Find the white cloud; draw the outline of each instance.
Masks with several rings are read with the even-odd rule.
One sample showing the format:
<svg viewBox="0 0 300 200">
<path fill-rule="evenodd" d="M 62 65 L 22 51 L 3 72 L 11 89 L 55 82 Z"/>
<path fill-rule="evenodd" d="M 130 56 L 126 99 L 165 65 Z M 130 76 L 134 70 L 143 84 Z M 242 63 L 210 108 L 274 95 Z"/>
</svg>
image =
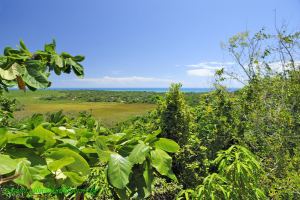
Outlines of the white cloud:
<svg viewBox="0 0 300 200">
<path fill-rule="evenodd" d="M 272 73 L 282 73 L 284 68 L 286 70 L 291 70 L 292 68 L 292 66 L 290 62 L 283 63 L 280 61 L 275 61 L 273 62 L 269 62 L 265 63 L 261 62 L 258 63 L 259 69 L 262 72 L 266 72 L 266 64 L 268 64 L 268 66 L 270 69 Z M 239 73 L 240 75 L 244 73 L 241 69 L 242 68 L 235 68 L 234 71 L 237 75 L 239 71 Z M 299 60 L 295 60 L 294 63 L 296 67 L 299 66 L 300 66 L 300 62 Z M 257 69 L 255 65 L 253 71 L 258 72 L 258 67 Z M 245 63 L 244 66 L 246 66 L 249 64 Z"/>
<path fill-rule="evenodd" d="M 75 80 L 79 80 L 84 82 L 88 82 L 105 83 L 127 83 L 148 82 L 161 82 L 170 83 L 173 81 L 169 79 L 164 79 L 151 77 L 129 76 L 131 77 L 119 77 L 103 76 L 105 77 L 97 78 L 93 78 L 77 79 Z"/>
<path fill-rule="evenodd" d="M 187 74 L 190 76 L 206 77 L 209 77 L 214 76 L 214 73 L 212 69 L 193 69 L 191 70 L 187 70 Z"/>
<path fill-rule="evenodd" d="M 104 76 L 99 78 L 89 77 L 81 79 L 64 80 L 64 86 L 68 87 L 89 88 L 141 88 L 146 87 L 144 88 L 159 87 L 169 87 L 170 83 L 181 82 L 183 83 L 183 81 L 176 80 L 172 80 L 167 78 L 149 77 L 137 76 L 127 76 L 123 77 L 117 76 Z"/>
<path fill-rule="evenodd" d="M 283 72 L 283 63 L 278 61 L 279 62 L 274 62 L 268 63 L 270 68 L 275 72 Z M 292 67 L 291 63 L 289 62 L 287 63 L 286 63 L 284 67 L 287 69 L 291 69 Z M 295 66 L 300 66 L 300 61 L 296 60 L 297 61 L 294 61 Z"/>
<path fill-rule="evenodd" d="M 234 65 L 234 63 L 232 62 L 223 62 L 211 61 L 209 62 L 201 62 L 197 64 L 184 65 L 187 67 L 198 68 L 214 69 L 220 69 L 218 68 Z"/>
<path fill-rule="evenodd" d="M 212 61 L 210 62 L 202 62 L 197 64 L 185 65 L 186 67 L 193 68 L 197 68 L 195 69 L 189 69 L 187 70 L 187 74 L 190 76 L 206 77 L 210 77 L 214 76 L 216 70 L 221 69 L 222 67 L 226 68 L 235 64 L 232 62 L 222 62 Z"/>
</svg>

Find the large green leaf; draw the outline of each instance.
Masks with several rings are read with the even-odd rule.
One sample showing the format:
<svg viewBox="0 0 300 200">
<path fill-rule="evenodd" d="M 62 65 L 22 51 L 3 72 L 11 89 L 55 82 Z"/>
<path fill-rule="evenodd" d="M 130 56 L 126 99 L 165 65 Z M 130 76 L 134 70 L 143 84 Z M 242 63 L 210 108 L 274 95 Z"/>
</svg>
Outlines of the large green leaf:
<svg viewBox="0 0 300 200">
<path fill-rule="evenodd" d="M 52 131 L 61 137 L 63 137 L 67 136 L 67 130 L 56 127 L 52 127 L 51 130 Z"/>
<path fill-rule="evenodd" d="M 35 128 L 39 125 L 44 122 L 44 116 L 42 114 L 38 114 L 36 113 L 34 114 L 33 114 L 28 122 L 29 127 L 31 128 L 29 129 L 33 129 Z"/>
<path fill-rule="evenodd" d="M 101 136 L 97 137 L 95 144 L 95 148 L 99 157 L 99 160 L 103 162 L 104 162 L 104 163 L 109 161 L 110 157 L 113 152 L 109 150 L 109 149 L 106 144 L 106 143 L 108 140 L 108 136 Z"/>
<path fill-rule="evenodd" d="M 140 142 L 140 143 L 136 145 L 130 154 L 128 158 L 129 161 L 134 164 L 138 164 L 136 163 L 142 164 L 146 158 L 147 154 L 149 153 L 150 147 L 146 145 L 142 142 Z"/>
<path fill-rule="evenodd" d="M 48 168 L 47 165 L 38 165 L 34 166 L 31 166 L 29 169 L 29 170 L 31 173 L 33 180 L 44 180 L 47 175 L 51 174 L 51 173 Z"/>
<path fill-rule="evenodd" d="M 13 144 L 20 144 L 25 146 L 29 148 L 35 148 L 27 141 L 31 138 L 27 135 L 29 134 L 24 132 L 18 131 L 16 132 L 7 132 L 6 137 L 7 135 L 8 142 L 6 143 Z"/>
<path fill-rule="evenodd" d="M 81 64 L 77 64 L 73 66 L 72 67 L 74 72 L 78 77 L 83 78 L 84 76 L 83 66 L 79 65 Z"/>
<path fill-rule="evenodd" d="M 154 177 L 153 174 L 152 165 L 151 167 L 150 162 L 148 159 L 144 164 L 144 170 L 143 175 L 146 187 L 144 190 L 146 194 L 149 193 L 150 195 L 151 191 L 151 188 Z"/>
<path fill-rule="evenodd" d="M 63 157 L 63 158 L 56 160 L 48 164 L 48 168 L 52 171 L 56 171 L 63 168 L 64 167 L 76 161 L 75 160 L 73 157 Z"/>
<path fill-rule="evenodd" d="M 83 68 L 80 64 L 76 62 L 71 58 L 66 58 L 68 59 L 65 59 L 67 65 L 72 66 L 74 72 L 77 76 L 82 77 L 84 74 Z"/>
<path fill-rule="evenodd" d="M 63 68 L 64 67 L 63 60 L 59 55 L 55 54 L 54 56 L 53 54 L 53 58 L 56 66 L 60 67 L 58 68 Z"/>
<path fill-rule="evenodd" d="M 129 176 L 131 172 L 132 164 L 125 158 L 118 154 L 114 153 L 115 154 L 111 154 L 110 159 L 108 165 L 108 177 L 109 181 L 113 186 L 117 188 L 122 189 L 128 184 L 129 180 Z"/>
<path fill-rule="evenodd" d="M 53 189 L 48 188 L 44 185 L 45 184 L 39 181 L 34 181 L 31 185 L 31 190 L 32 188 L 31 192 L 34 194 L 44 194 L 53 192 Z"/>
<path fill-rule="evenodd" d="M 53 146 L 56 142 L 55 138 L 54 140 L 55 135 L 54 133 L 46 129 L 41 125 L 40 125 L 37 127 L 32 131 L 30 131 L 29 136 L 35 136 L 40 138 L 39 142 L 45 142 L 45 144 L 44 148 L 46 149 Z"/>
<path fill-rule="evenodd" d="M 85 57 L 81 55 L 76 55 L 78 56 L 74 56 L 73 59 L 74 61 L 78 62 L 82 62 L 85 58 Z"/>
<path fill-rule="evenodd" d="M 167 176 L 172 179 L 176 181 L 177 181 L 177 179 L 175 175 L 172 171 L 172 158 L 164 151 L 160 149 L 156 149 L 156 150 L 151 151 L 151 165 L 161 174 Z"/>
<path fill-rule="evenodd" d="M 48 81 L 47 76 L 45 73 L 40 71 L 40 68 L 43 66 L 39 66 L 37 63 L 27 62 L 26 65 L 26 70 L 23 76 L 22 77 L 26 84 L 28 84 L 30 87 L 39 89 L 41 88 L 45 88 L 49 87 L 51 83 Z"/>
<path fill-rule="evenodd" d="M 153 143 L 153 142 L 158 140 L 157 136 L 160 134 L 161 134 L 161 130 L 159 129 L 149 134 L 147 134 L 147 136 L 145 140 L 144 139 L 145 143 Z"/>
<path fill-rule="evenodd" d="M 154 145 L 155 147 L 163 150 L 169 152 L 174 153 L 178 151 L 180 147 L 179 146 L 175 141 L 165 138 L 159 138 L 159 140 L 154 143 Z"/>
<path fill-rule="evenodd" d="M 0 68 L 0 75 L 2 79 L 9 80 L 15 80 L 17 76 L 22 76 L 25 71 L 25 68 L 16 63 L 14 63 L 10 68 L 6 69 L 5 70 Z"/>
<path fill-rule="evenodd" d="M 63 160 L 66 158 L 70 158 L 71 156 L 74 160 L 75 161 L 71 163 L 64 167 L 62 170 L 64 173 L 64 171 L 69 172 L 73 172 L 77 173 L 82 176 L 86 176 L 89 174 L 90 170 L 89 165 L 85 159 L 79 154 L 67 148 L 51 148 L 53 149 L 49 149 L 44 155 L 48 158 L 52 159 L 53 161 L 48 163 L 48 166 L 53 164 L 50 163 L 57 161 L 55 160 L 60 160 L 64 162 L 64 165 L 66 162 L 70 162 L 72 160 Z M 55 165 L 57 168 L 57 163 Z"/>
<path fill-rule="evenodd" d="M 18 162 L 15 160 L 11 158 L 7 155 L 0 154 L 0 175 L 5 174 L 11 173 L 12 172 L 16 169 Z"/>
<path fill-rule="evenodd" d="M 46 179 L 44 178 L 50 174 L 50 172 L 47 167 L 48 166 L 42 165 L 40 165 L 32 167 L 30 162 L 28 160 L 24 159 L 18 159 L 20 160 L 16 168 L 16 174 L 19 175 L 16 179 L 12 180 L 16 183 L 27 187 L 28 188 L 32 188 L 32 183 L 33 185 L 34 181 L 40 181 Z"/>
<path fill-rule="evenodd" d="M 34 148 L 23 147 L 17 146 L 9 146 L 9 147 L 6 151 L 10 156 L 16 159 L 27 158 L 27 160 L 31 162 L 32 165 L 46 165 L 46 163 L 45 158 L 41 157 L 40 153 Z"/>
<path fill-rule="evenodd" d="M 85 177 L 80 176 L 78 173 L 72 172 L 63 172 L 64 174 L 67 178 L 64 183 L 65 185 L 70 186 L 77 186 L 81 185 L 85 180 Z"/>
<path fill-rule="evenodd" d="M 102 150 L 97 147 L 96 146 L 96 151 L 98 155 L 100 161 L 106 163 L 104 162 L 108 162 L 110 158 L 110 157 L 113 152 L 108 150 Z"/>
<path fill-rule="evenodd" d="M 0 68 L 4 70 L 8 70 L 10 67 L 11 69 L 11 67 L 15 62 L 15 60 L 10 60 L 5 57 L 3 57 L 0 62 Z"/>
<path fill-rule="evenodd" d="M 31 163 L 27 160 L 23 160 L 19 162 L 16 168 L 16 174 L 20 174 L 20 176 L 16 179 L 14 179 L 14 181 L 15 183 L 23 185 L 29 188 L 30 186 L 33 182 L 33 178 L 31 172 L 29 168 Z"/>
<path fill-rule="evenodd" d="M 112 142 L 115 143 L 119 142 L 124 139 L 125 136 L 126 138 L 126 133 L 114 133 L 116 134 L 112 134 L 107 136 L 102 136 L 102 135 L 97 137 L 97 140 L 100 140 L 106 143 L 108 142 Z"/>
<path fill-rule="evenodd" d="M 61 55 L 61 57 L 65 59 L 68 58 L 72 58 L 72 57 L 69 53 L 65 52 L 62 52 Z"/>
</svg>

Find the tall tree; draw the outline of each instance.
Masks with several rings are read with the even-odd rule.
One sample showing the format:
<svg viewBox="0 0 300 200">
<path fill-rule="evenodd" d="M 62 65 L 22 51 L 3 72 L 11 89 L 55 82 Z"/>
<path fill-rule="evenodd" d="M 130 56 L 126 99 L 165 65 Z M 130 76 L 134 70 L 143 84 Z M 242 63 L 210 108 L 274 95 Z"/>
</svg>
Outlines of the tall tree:
<svg viewBox="0 0 300 200">
<path fill-rule="evenodd" d="M 159 112 L 161 117 L 160 125 L 161 125 L 162 134 L 164 137 L 172 139 L 182 145 L 186 143 L 188 138 L 189 132 L 189 125 L 191 117 L 188 106 L 186 105 L 184 97 L 180 89 L 183 86 L 180 84 L 172 84 L 167 93 L 164 101 L 162 101 L 159 108 Z"/>
</svg>

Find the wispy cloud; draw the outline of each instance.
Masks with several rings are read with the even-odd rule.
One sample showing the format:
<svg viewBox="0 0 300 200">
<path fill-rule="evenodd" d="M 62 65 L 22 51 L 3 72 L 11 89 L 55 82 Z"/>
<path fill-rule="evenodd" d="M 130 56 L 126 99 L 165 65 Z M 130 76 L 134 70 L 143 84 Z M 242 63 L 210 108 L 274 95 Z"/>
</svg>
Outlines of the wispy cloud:
<svg viewBox="0 0 300 200">
<path fill-rule="evenodd" d="M 223 62 L 211 61 L 209 62 L 202 62 L 195 64 L 185 65 L 186 67 L 199 68 L 213 69 L 217 69 L 225 66 L 229 66 L 234 65 L 234 62 Z"/>
<path fill-rule="evenodd" d="M 166 78 L 153 77 L 133 76 L 126 76 L 122 77 L 118 76 L 104 76 L 102 77 L 97 78 L 91 77 L 87 77 L 83 79 L 74 79 L 69 81 L 65 81 L 65 84 L 70 85 L 81 85 L 78 87 L 92 87 L 90 88 L 99 87 L 117 87 L 115 88 L 122 87 L 120 88 L 127 87 L 167 87 L 172 83 L 177 82 L 181 82 L 177 80 L 173 80 Z"/>
<path fill-rule="evenodd" d="M 236 67 L 234 62 L 221 62 L 213 61 L 211 62 L 203 62 L 196 64 L 188 65 L 184 65 L 189 68 L 186 71 L 187 75 L 191 76 L 204 77 L 208 77 L 206 78 L 212 77 L 215 75 L 215 71 L 219 69 L 224 68 L 227 72 L 235 74 L 236 77 L 240 77 L 241 80 L 246 78 L 243 73 L 242 69 L 238 67 Z M 283 71 L 283 63 L 281 62 L 270 62 L 268 64 L 271 69 L 273 73 L 279 73 Z M 291 68 L 291 63 L 285 63 L 285 67 L 286 69 Z M 296 66 L 300 66 L 300 61 L 296 60 L 294 62 Z M 259 63 L 259 65 L 263 66 L 263 63 Z"/>
<path fill-rule="evenodd" d="M 190 76 L 206 77 L 209 77 L 214 76 L 214 73 L 212 69 L 208 69 L 202 68 L 204 69 L 195 69 L 187 70 L 187 74 Z"/>
<path fill-rule="evenodd" d="M 132 76 L 126 77 L 121 77 L 103 76 L 105 77 L 97 78 L 91 78 L 79 79 L 75 79 L 77 80 L 85 82 L 89 82 L 106 83 L 127 83 L 148 82 L 162 82 L 169 83 L 173 82 L 172 80 L 168 79 L 157 78 L 151 77 Z"/>
<path fill-rule="evenodd" d="M 187 74 L 190 76 L 206 77 L 210 77 L 214 76 L 216 70 L 221 69 L 222 67 L 226 68 L 235 64 L 232 62 L 223 62 L 212 61 L 208 62 L 201 62 L 196 64 L 184 65 L 189 68 L 193 68 L 194 69 L 189 69 L 187 70 Z"/>
<path fill-rule="evenodd" d="M 286 69 L 291 69 L 292 67 L 291 63 L 290 62 L 286 63 L 285 62 L 285 67 L 283 63 L 278 61 L 279 62 L 274 62 L 268 63 L 269 67 L 275 72 L 283 72 L 283 66 Z M 295 60 L 297 61 L 294 61 L 295 66 L 300 66 L 300 62 L 299 60 Z"/>
</svg>

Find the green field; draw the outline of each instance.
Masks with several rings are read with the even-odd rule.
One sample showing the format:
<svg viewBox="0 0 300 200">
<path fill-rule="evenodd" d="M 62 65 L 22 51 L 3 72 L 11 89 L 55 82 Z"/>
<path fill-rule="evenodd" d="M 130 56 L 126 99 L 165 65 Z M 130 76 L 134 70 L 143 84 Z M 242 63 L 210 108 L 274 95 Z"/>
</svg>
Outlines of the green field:
<svg viewBox="0 0 300 200">
<path fill-rule="evenodd" d="M 68 115 L 76 115 L 80 112 L 84 111 L 91 112 L 94 117 L 108 126 L 111 126 L 116 123 L 123 121 L 132 117 L 142 115 L 155 108 L 155 104 L 137 103 L 131 103 L 131 104 L 111 102 L 86 102 L 78 100 L 67 100 L 62 99 L 54 101 L 50 100 L 44 100 L 40 97 L 51 96 L 63 96 L 65 95 L 64 91 L 53 91 L 49 90 L 32 92 L 30 91 L 22 92 L 24 91 L 16 91 L 14 90 L 4 95 L 8 96 L 12 98 L 16 98 L 18 103 L 18 111 L 15 112 L 15 116 L 18 120 L 29 116 L 35 113 L 42 113 L 53 112 L 57 111 L 62 110 Z"/>
</svg>

